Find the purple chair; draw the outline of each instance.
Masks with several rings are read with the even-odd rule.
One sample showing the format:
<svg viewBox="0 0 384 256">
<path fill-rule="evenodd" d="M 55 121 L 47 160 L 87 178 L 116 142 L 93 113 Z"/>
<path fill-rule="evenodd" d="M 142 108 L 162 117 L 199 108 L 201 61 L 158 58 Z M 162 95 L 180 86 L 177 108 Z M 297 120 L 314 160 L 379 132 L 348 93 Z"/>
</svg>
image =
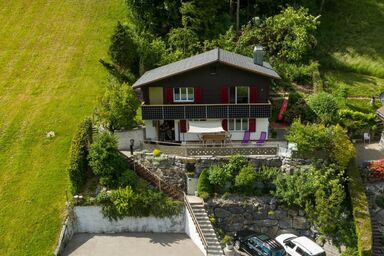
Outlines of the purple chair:
<svg viewBox="0 0 384 256">
<path fill-rule="evenodd" d="M 242 144 L 249 144 L 250 140 L 250 134 L 251 136 L 250 130 L 249 132 L 248 130 L 244 132 L 243 141 L 242 139 Z"/>
<path fill-rule="evenodd" d="M 268 134 L 264 131 L 260 133 L 260 136 L 258 140 L 256 140 L 256 144 L 258 145 L 262 145 L 264 144 L 266 140 L 267 135 Z"/>
</svg>

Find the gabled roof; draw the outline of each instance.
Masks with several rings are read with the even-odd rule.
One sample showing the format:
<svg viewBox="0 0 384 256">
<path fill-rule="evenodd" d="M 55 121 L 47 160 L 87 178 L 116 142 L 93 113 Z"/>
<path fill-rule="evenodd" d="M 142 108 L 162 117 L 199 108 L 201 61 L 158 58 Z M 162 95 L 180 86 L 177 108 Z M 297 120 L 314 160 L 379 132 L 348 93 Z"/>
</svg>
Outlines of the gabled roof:
<svg viewBox="0 0 384 256">
<path fill-rule="evenodd" d="M 254 64 L 253 59 L 239 54 L 217 48 L 188 58 L 186 58 L 175 62 L 150 70 L 146 72 L 133 84 L 133 88 L 137 88 L 150 83 L 161 80 L 165 78 L 189 71 L 202 66 L 217 62 L 222 63 L 241 69 L 274 79 L 281 79 L 279 75 L 275 72 L 269 63 L 265 62 L 261 65 Z"/>
</svg>

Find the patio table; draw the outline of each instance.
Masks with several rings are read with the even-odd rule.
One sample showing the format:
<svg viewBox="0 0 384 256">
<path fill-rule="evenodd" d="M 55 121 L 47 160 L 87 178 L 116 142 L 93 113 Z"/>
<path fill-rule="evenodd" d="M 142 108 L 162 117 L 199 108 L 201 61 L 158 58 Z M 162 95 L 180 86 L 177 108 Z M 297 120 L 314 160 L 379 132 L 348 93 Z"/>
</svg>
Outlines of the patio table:
<svg viewBox="0 0 384 256">
<path fill-rule="evenodd" d="M 204 145 L 206 145 L 208 141 L 217 142 L 221 142 L 219 143 L 224 144 L 226 139 L 226 135 L 225 133 L 215 134 L 209 133 L 211 134 L 202 134 L 201 137 Z"/>
</svg>

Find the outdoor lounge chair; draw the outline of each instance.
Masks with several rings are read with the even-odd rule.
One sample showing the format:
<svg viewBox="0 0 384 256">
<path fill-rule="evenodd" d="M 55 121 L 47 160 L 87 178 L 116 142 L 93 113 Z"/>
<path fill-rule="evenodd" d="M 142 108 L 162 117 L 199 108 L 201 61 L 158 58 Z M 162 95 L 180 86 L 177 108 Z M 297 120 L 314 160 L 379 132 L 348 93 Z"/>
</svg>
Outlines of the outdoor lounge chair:
<svg viewBox="0 0 384 256">
<path fill-rule="evenodd" d="M 244 132 L 243 141 L 242 139 L 242 144 L 249 144 L 250 140 L 250 136 L 251 134 L 249 130 L 248 130 Z"/>
<path fill-rule="evenodd" d="M 260 136 L 258 140 L 256 140 L 256 144 L 259 145 L 263 145 L 265 143 L 267 134 L 264 130 L 263 132 L 260 133 Z"/>
</svg>

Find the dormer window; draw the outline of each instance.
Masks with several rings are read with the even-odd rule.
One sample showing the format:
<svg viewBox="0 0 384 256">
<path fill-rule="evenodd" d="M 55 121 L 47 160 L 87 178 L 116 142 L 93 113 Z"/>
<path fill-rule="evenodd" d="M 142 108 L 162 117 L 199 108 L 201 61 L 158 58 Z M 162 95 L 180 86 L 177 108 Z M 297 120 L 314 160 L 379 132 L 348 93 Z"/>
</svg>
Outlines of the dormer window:
<svg viewBox="0 0 384 256">
<path fill-rule="evenodd" d="M 173 98 L 174 96 L 174 102 L 194 102 L 194 88 L 192 87 L 181 87 L 179 88 L 174 88 L 174 93 Z"/>
</svg>

